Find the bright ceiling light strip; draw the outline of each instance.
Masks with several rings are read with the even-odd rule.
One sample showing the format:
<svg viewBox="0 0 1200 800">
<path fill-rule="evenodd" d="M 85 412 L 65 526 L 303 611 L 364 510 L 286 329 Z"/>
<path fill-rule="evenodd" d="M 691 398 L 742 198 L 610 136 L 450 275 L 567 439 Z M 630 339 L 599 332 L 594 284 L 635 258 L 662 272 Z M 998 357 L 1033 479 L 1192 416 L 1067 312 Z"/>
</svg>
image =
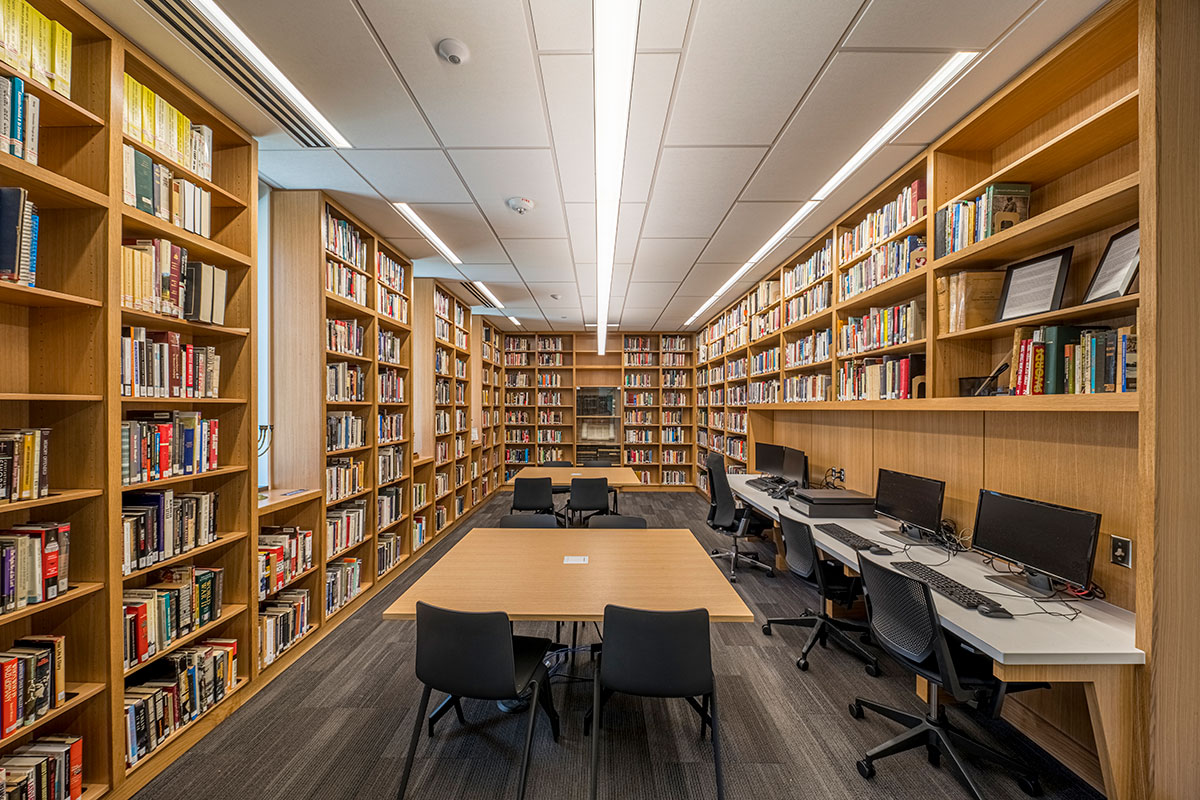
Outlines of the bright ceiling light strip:
<svg viewBox="0 0 1200 800">
<path fill-rule="evenodd" d="M 522 326 L 520 322 L 516 317 L 509 315 L 507 318 L 514 324 L 518 326 Z"/>
<path fill-rule="evenodd" d="M 768 254 L 806 217 L 839 186 L 905 126 L 963 71 L 978 56 L 978 52 L 962 51 L 951 57 L 834 175 L 829 181 L 816 192 L 814 198 L 806 203 L 738 270 L 684 323 L 685 328 L 710 307 L 741 277 Z"/>
<path fill-rule="evenodd" d="M 603 356 L 606 351 L 607 320 L 610 298 L 620 197 L 623 174 L 640 5 L 640 0 L 598 0 L 593 3 L 594 129 L 596 196 L 597 278 L 597 353 Z"/>
<path fill-rule="evenodd" d="M 490 289 L 481 281 L 475 280 L 472 284 L 478 289 L 499 309 L 503 309 L 504 306 Z"/>
<path fill-rule="evenodd" d="M 340 133 L 290 81 L 224 11 L 212 0 L 189 0 L 190 5 L 199 12 L 237 47 L 256 67 L 266 75 L 283 94 L 288 97 L 337 149 L 353 147 Z"/>
<path fill-rule="evenodd" d="M 457 256 L 436 234 L 407 203 L 398 202 L 392 204 L 405 218 L 409 223 L 413 225 L 429 243 L 435 247 L 441 255 L 454 265 L 459 265 L 463 263 Z"/>
</svg>

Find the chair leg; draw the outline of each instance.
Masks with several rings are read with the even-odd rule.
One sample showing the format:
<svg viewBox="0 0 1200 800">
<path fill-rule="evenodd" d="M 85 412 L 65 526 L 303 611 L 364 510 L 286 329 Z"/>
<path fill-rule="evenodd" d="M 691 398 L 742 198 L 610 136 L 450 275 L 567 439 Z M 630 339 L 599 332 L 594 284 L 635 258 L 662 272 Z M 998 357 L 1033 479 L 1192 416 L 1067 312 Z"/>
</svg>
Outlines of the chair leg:
<svg viewBox="0 0 1200 800">
<path fill-rule="evenodd" d="M 871 653 L 859 642 L 853 639 L 835 622 L 830 622 L 828 626 L 828 632 L 837 643 L 845 649 L 865 662 L 877 673 L 879 669 L 879 663 L 877 657 Z M 868 672 L 873 671 L 868 668 Z"/>
<path fill-rule="evenodd" d="M 1005 770 L 1031 778 L 1037 777 L 1027 766 L 1018 762 L 1012 758 L 968 737 L 954 729 L 945 729 L 943 734 L 952 746 L 978 758 L 990 761 Z"/>
<path fill-rule="evenodd" d="M 550 681 L 547 674 L 543 679 L 546 688 L 538 696 L 539 701 L 550 722 L 553 740 L 556 744 L 559 740 L 560 726 L 560 720 L 554 704 Z"/>
<path fill-rule="evenodd" d="M 712 737 L 715 777 L 718 800 L 724 800 L 724 784 L 720 745 L 720 741 L 715 686 L 713 691 L 707 696 Z"/>
<path fill-rule="evenodd" d="M 704 714 L 702 718 L 701 732 L 700 735 L 701 740 L 704 740 L 706 726 L 711 724 L 710 699 L 710 695 L 705 695 L 702 699 L 702 707 Z"/>
<path fill-rule="evenodd" d="M 971 776 L 957 749 L 943 732 L 939 731 L 936 737 L 937 748 L 946 758 L 951 770 L 959 781 L 975 800 L 982 800 L 982 795 Z"/>
<path fill-rule="evenodd" d="M 591 711 L 590 728 L 592 741 L 591 746 L 591 764 L 589 780 L 590 784 L 589 791 L 590 800 L 596 800 L 598 789 L 598 774 L 600 745 L 599 745 L 601 706 L 601 683 L 598 672 L 593 689 L 593 702 Z"/>
<path fill-rule="evenodd" d="M 873 748 L 866 753 L 865 758 L 868 762 L 924 746 L 930 741 L 930 726 L 923 722 L 918 725 Z"/>
<path fill-rule="evenodd" d="M 455 710 L 461 724 L 467 724 L 459 702 L 459 698 L 449 694 L 429 716 L 428 726 L 430 738 L 434 736 L 434 731 L 436 723 L 452 709 Z"/>
<path fill-rule="evenodd" d="M 908 728 L 914 728 L 925 722 L 924 717 L 912 714 L 869 700 L 861 698 L 856 698 L 853 703 L 854 706 L 867 709 Z"/>
<path fill-rule="evenodd" d="M 584 736 L 590 735 L 592 725 L 593 715 L 597 716 L 598 720 L 597 724 L 602 727 L 602 716 L 604 707 L 614 694 L 612 690 L 604 689 L 602 690 L 597 710 L 589 709 L 585 712 L 584 723 Z"/>
<path fill-rule="evenodd" d="M 532 744 L 533 735 L 535 727 L 540 688 L 540 683 L 535 680 L 532 684 L 533 692 L 528 713 L 528 720 L 526 737 L 521 766 L 521 775 L 518 796 L 518 800 L 523 800 L 526 790 L 527 780 Z"/>
<path fill-rule="evenodd" d="M 423 689 L 422 697 L 416 715 L 401 781 L 396 800 L 403 800 L 411 773 L 422 725 L 428 706 L 432 689 L 427 684 Z"/>
<path fill-rule="evenodd" d="M 685 697 L 684 700 L 689 704 L 699 717 L 701 722 L 700 733 L 700 740 L 703 741 L 705 735 L 705 731 L 710 721 L 708 707 L 708 696 L 704 695 L 699 702 L 694 697 Z"/>
</svg>

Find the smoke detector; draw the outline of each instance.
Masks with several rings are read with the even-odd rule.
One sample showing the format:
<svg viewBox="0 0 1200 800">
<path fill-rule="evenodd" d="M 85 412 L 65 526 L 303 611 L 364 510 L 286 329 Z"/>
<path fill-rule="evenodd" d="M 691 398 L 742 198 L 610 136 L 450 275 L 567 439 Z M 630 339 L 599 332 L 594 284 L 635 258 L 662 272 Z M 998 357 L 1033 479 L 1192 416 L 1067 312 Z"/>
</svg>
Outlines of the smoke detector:
<svg viewBox="0 0 1200 800">
<path fill-rule="evenodd" d="M 459 65 L 469 60 L 470 55 L 468 46 L 457 39 L 447 38 L 440 41 L 437 46 L 437 52 L 441 58 L 453 65 Z"/>
<path fill-rule="evenodd" d="M 523 215 L 534 208 L 535 204 L 533 200 L 525 197 L 519 197 L 515 196 L 507 199 L 506 204 L 510 209 L 519 215 Z"/>
</svg>

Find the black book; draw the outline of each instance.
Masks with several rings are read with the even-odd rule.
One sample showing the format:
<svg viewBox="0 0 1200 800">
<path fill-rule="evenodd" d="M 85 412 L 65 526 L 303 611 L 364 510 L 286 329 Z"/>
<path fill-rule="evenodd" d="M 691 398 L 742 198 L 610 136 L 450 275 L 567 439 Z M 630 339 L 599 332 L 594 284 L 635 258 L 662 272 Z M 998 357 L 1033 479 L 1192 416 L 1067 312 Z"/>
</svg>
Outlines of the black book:
<svg viewBox="0 0 1200 800">
<path fill-rule="evenodd" d="M 1117 357 L 1118 335 L 1115 330 L 1109 330 L 1104 333 L 1105 348 L 1103 392 L 1116 392 L 1117 370 Z"/>
<path fill-rule="evenodd" d="M 0 434 L 0 502 L 10 501 L 12 497 L 14 462 L 17 451 L 17 437 Z"/>
<path fill-rule="evenodd" d="M 19 279 L 22 245 L 22 235 L 27 191 L 21 188 L 11 187 L 0 187 L 0 279 L 15 281 Z"/>
<path fill-rule="evenodd" d="M 26 698 L 26 724 L 31 723 L 34 719 L 42 717 L 50 710 L 53 693 L 52 683 L 53 657 L 53 649 L 38 647 L 19 647 L 11 651 L 25 656 L 27 665 Z"/>
</svg>

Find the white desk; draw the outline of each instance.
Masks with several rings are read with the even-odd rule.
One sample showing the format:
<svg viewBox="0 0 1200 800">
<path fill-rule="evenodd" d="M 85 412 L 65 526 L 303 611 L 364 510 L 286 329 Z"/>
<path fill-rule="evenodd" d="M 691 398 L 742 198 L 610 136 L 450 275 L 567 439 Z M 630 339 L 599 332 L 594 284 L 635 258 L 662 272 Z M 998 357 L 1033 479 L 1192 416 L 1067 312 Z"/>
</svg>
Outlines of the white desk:
<svg viewBox="0 0 1200 800">
<path fill-rule="evenodd" d="M 935 592 L 934 601 L 944 626 L 994 660 L 994 674 L 1005 681 L 1039 681 L 1084 684 L 1107 794 L 1109 800 L 1125 800 L 1133 795 L 1134 667 L 1145 664 L 1145 653 L 1135 646 L 1135 614 L 1103 601 L 1075 602 L 1068 604 L 1081 613 L 1074 621 L 1047 615 L 1003 619 L 986 617 Z M 945 563 L 945 552 L 935 547 L 910 547 L 906 553 L 902 544 L 884 533 L 899 527 L 888 519 L 839 519 L 811 518 L 791 508 L 786 500 L 776 500 L 746 484 L 754 475 L 728 475 L 734 496 L 777 522 L 781 514 L 810 524 L 818 548 L 857 572 L 859 552 L 814 528 L 817 523 L 834 522 L 893 551 L 889 557 L 861 553 L 862 558 L 884 563 L 914 559 L 929 564 L 947 576 L 996 600 L 1013 614 L 1046 609 L 1067 611 L 1067 607 L 1060 603 L 1039 604 L 987 579 L 993 572 L 976 553 L 960 553 Z"/>
</svg>

